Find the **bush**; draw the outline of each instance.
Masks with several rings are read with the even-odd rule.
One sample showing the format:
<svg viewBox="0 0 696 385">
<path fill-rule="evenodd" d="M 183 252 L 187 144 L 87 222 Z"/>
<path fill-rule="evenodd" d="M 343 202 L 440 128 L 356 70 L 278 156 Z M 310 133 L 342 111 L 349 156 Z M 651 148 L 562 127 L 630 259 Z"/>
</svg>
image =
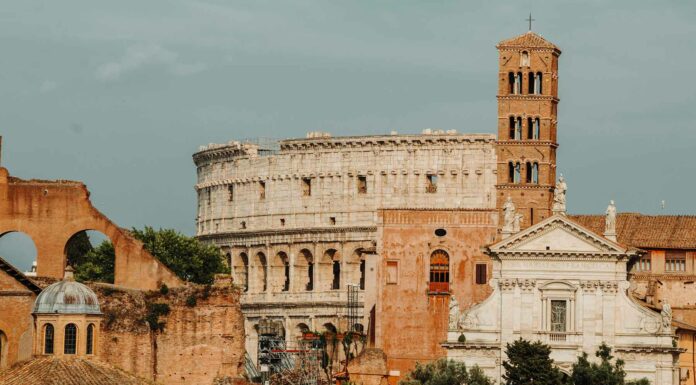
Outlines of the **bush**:
<svg viewBox="0 0 696 385">
<path fill-rule="evenodd" d="M 193 295 L 189 295 L 186 299 L 186 306 L 191 307 L 195 307 L 197 303 L 197 299 L 195 295 L 191 294 Z"/>
<path fill-rule="evenodd" d="M 467 342 L 466 341 L 466 337 L 462 332 L 458 338 L 458 342 L 463 343 Z"/>
<path fill-rule="evenodd" d="M 451 384 L 464 385 L 492 385 L 493 383 L 483 372 L 478 366 L 474 366 L 468 371 L 464 363 L 443 359 L 439 360 L 425 364 L 417 363 L 415 369 L 407 374 L 404 380 L 399 382 L 400 385 L 447 385 Z"/>
<path fill-rule="evenodd" d="M 526 385 L 530 384 L 541 385 L 557 385 L 562 383 L 562 375 L 559 369 L 554 366 L 554 362 L 550 357 L 551 347 L 538 341 L 533 343 L 521 338 L 512 343 L 508 343 L 506 347 L 506 354 L 508 358 L 503 364 L 505 371 L 503 377 L 507 385 Z"/>
<path fill-rule="evenodd" d="M 159 321 L 159 316 L 164 316 L 169 314 L 171 310 L 168 304 L 164 303 L 152 303 L 148 305 L 148 313 L 146 316 L 145 320 L 148 324 L 151 330 L 160 332 L 164 330 L 165 323 Z"/>
<path fill-rule="evenodd" d="M 167 295 L 169 293 L 169 289 L 167 285 L 163 283 L 160 287 L 159 292 L 163 295 Z"/>
</svg>

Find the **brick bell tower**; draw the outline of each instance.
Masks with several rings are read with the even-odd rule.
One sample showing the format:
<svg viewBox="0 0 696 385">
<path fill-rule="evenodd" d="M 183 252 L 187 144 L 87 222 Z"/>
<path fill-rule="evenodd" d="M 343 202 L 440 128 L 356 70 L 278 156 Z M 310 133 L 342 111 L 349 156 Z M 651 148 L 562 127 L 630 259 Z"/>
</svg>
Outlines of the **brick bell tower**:
<svg viewBox="0 0 696 385">
<path fill-rule="evenodd" d="M 560 49 L 537 34 L 530 31 L 522 35 L 500 42 L 496 47 L 499 53 L 498 130 L 497 153 L 497 207 L 501 212 L 499 227 L 503 225 L 502 208 L 508 196 L 512 198 L 517 213 L 523 215 L 520 225 L 521 230 L 550 216 L 556 177 L 557 121 L 558 89 L 558 58 L 561 53 Z"/>
</svg>

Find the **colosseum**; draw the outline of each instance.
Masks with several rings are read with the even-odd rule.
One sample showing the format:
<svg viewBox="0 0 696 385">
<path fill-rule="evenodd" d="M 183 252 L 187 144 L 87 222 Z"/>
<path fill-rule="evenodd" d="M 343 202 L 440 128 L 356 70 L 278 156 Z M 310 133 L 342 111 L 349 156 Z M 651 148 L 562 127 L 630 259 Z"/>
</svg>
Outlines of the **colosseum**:
<svg viewBox="0 0 696 385">
<path fill-rule="evenodd" d="M 328 133 L 310 132 L 305 139 L 280 140 L 275 146 L 233 142 L 203 146 L 193 155 L 198 177 L 196 188 L 198 195 L 197 237 L 218 246 L 228 255 L 235 282 L 245 288 L 242 305 L 245 321 L 247 351 L 255 362 L 258 339 L 257 326 L 261 319 L 282 321 L 288 343 L 297 338 L 303 330 L 361 329 L 368 318 L 362 313 L 365 290 L 365 258 L 376 250 L 378 209 L 446 209 L 495 208 L 496 164 L 495 136 L 488 134 L 460 134 L 456 131 L 427 130 L 418 135 L 401 135 L 394 132 L 387 135 L 333 137 Z M 348 326 L 347 312 L 348 286 L 356 287 L 360 322 Z"/>
</svg>

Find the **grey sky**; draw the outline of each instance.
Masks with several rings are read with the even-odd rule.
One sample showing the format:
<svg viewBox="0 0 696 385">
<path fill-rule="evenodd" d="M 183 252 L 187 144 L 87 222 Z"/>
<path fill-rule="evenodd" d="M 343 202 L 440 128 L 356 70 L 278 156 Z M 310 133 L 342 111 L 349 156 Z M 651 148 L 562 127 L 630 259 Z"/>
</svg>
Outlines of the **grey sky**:
<svg viewBox="0 0 696 385">
<path fill-rule="evenodd" d="M 322 130 L 338 135 L 416 132 L 429 127 L 471 132 L 495 133 L 497 56 L 495 43 L 526 31 L 527 12 L 534 12 L 534 30 L 561 47 L 558 165 L 569 183 L 569 209 L 576 213 L 602 212 L 609 199 L 615 199 L 620 211 L 696 214 L 693 152 L 696 138 L 696 82 L 692 73 L 696 56 L 696 3 L 689 1 L 431 1 L 195 1 L 191 0 L 49 1 L 0 1 L 0 134 L 4 135 L 3 163 L 13 175 L 24 177 L 77 179 L 87 183 L 96 206 L 122 226 L 162 225 L 193 234 L 196 202 L 192 186 L 196 175 L 190 156 L 199 145 L 250 137 L 303 137 L 307 131 Z M 663 198 L 668 203 L 665 211 L 658 209 Z"/>
</svg>

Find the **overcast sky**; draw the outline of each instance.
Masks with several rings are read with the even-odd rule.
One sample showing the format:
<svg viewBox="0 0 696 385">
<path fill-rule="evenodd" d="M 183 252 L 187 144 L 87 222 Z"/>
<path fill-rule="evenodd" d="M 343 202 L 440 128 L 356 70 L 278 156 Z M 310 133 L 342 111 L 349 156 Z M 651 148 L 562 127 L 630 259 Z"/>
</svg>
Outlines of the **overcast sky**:
<svg viewBox="0 0 696 385">
<path fill-rule="evenodd" d="M 0 1 L 0 133 L 3 137 L 2 165 L 21 178 L 76 179 L 88 184 L 94 205 L 122 226 L 172 227 L 193 234 L 196 203 L 194 191 L 195 171 L 190 155 L 202 144 L 252 137 L 303 137 L 307 131 L 320 130 L 342 135 L 420 132 L 424 128 L 456 129 L 468 133 L 494 133 L 496 123 L 497 41 L 526 32 L 529 10 L 536 20 L 532 29 L 561 47 L 558 168 L 567 177 L 569 210 L 575 213 L 602 213 L 609 199 L 616 199 L 619 211 L 696 214 L 694 149 L 696 138 L 696 42 L 696 4 L 692 1 L 430 1 L 196 1 L 192 0 L 46 1 Z"/>
</svg>

